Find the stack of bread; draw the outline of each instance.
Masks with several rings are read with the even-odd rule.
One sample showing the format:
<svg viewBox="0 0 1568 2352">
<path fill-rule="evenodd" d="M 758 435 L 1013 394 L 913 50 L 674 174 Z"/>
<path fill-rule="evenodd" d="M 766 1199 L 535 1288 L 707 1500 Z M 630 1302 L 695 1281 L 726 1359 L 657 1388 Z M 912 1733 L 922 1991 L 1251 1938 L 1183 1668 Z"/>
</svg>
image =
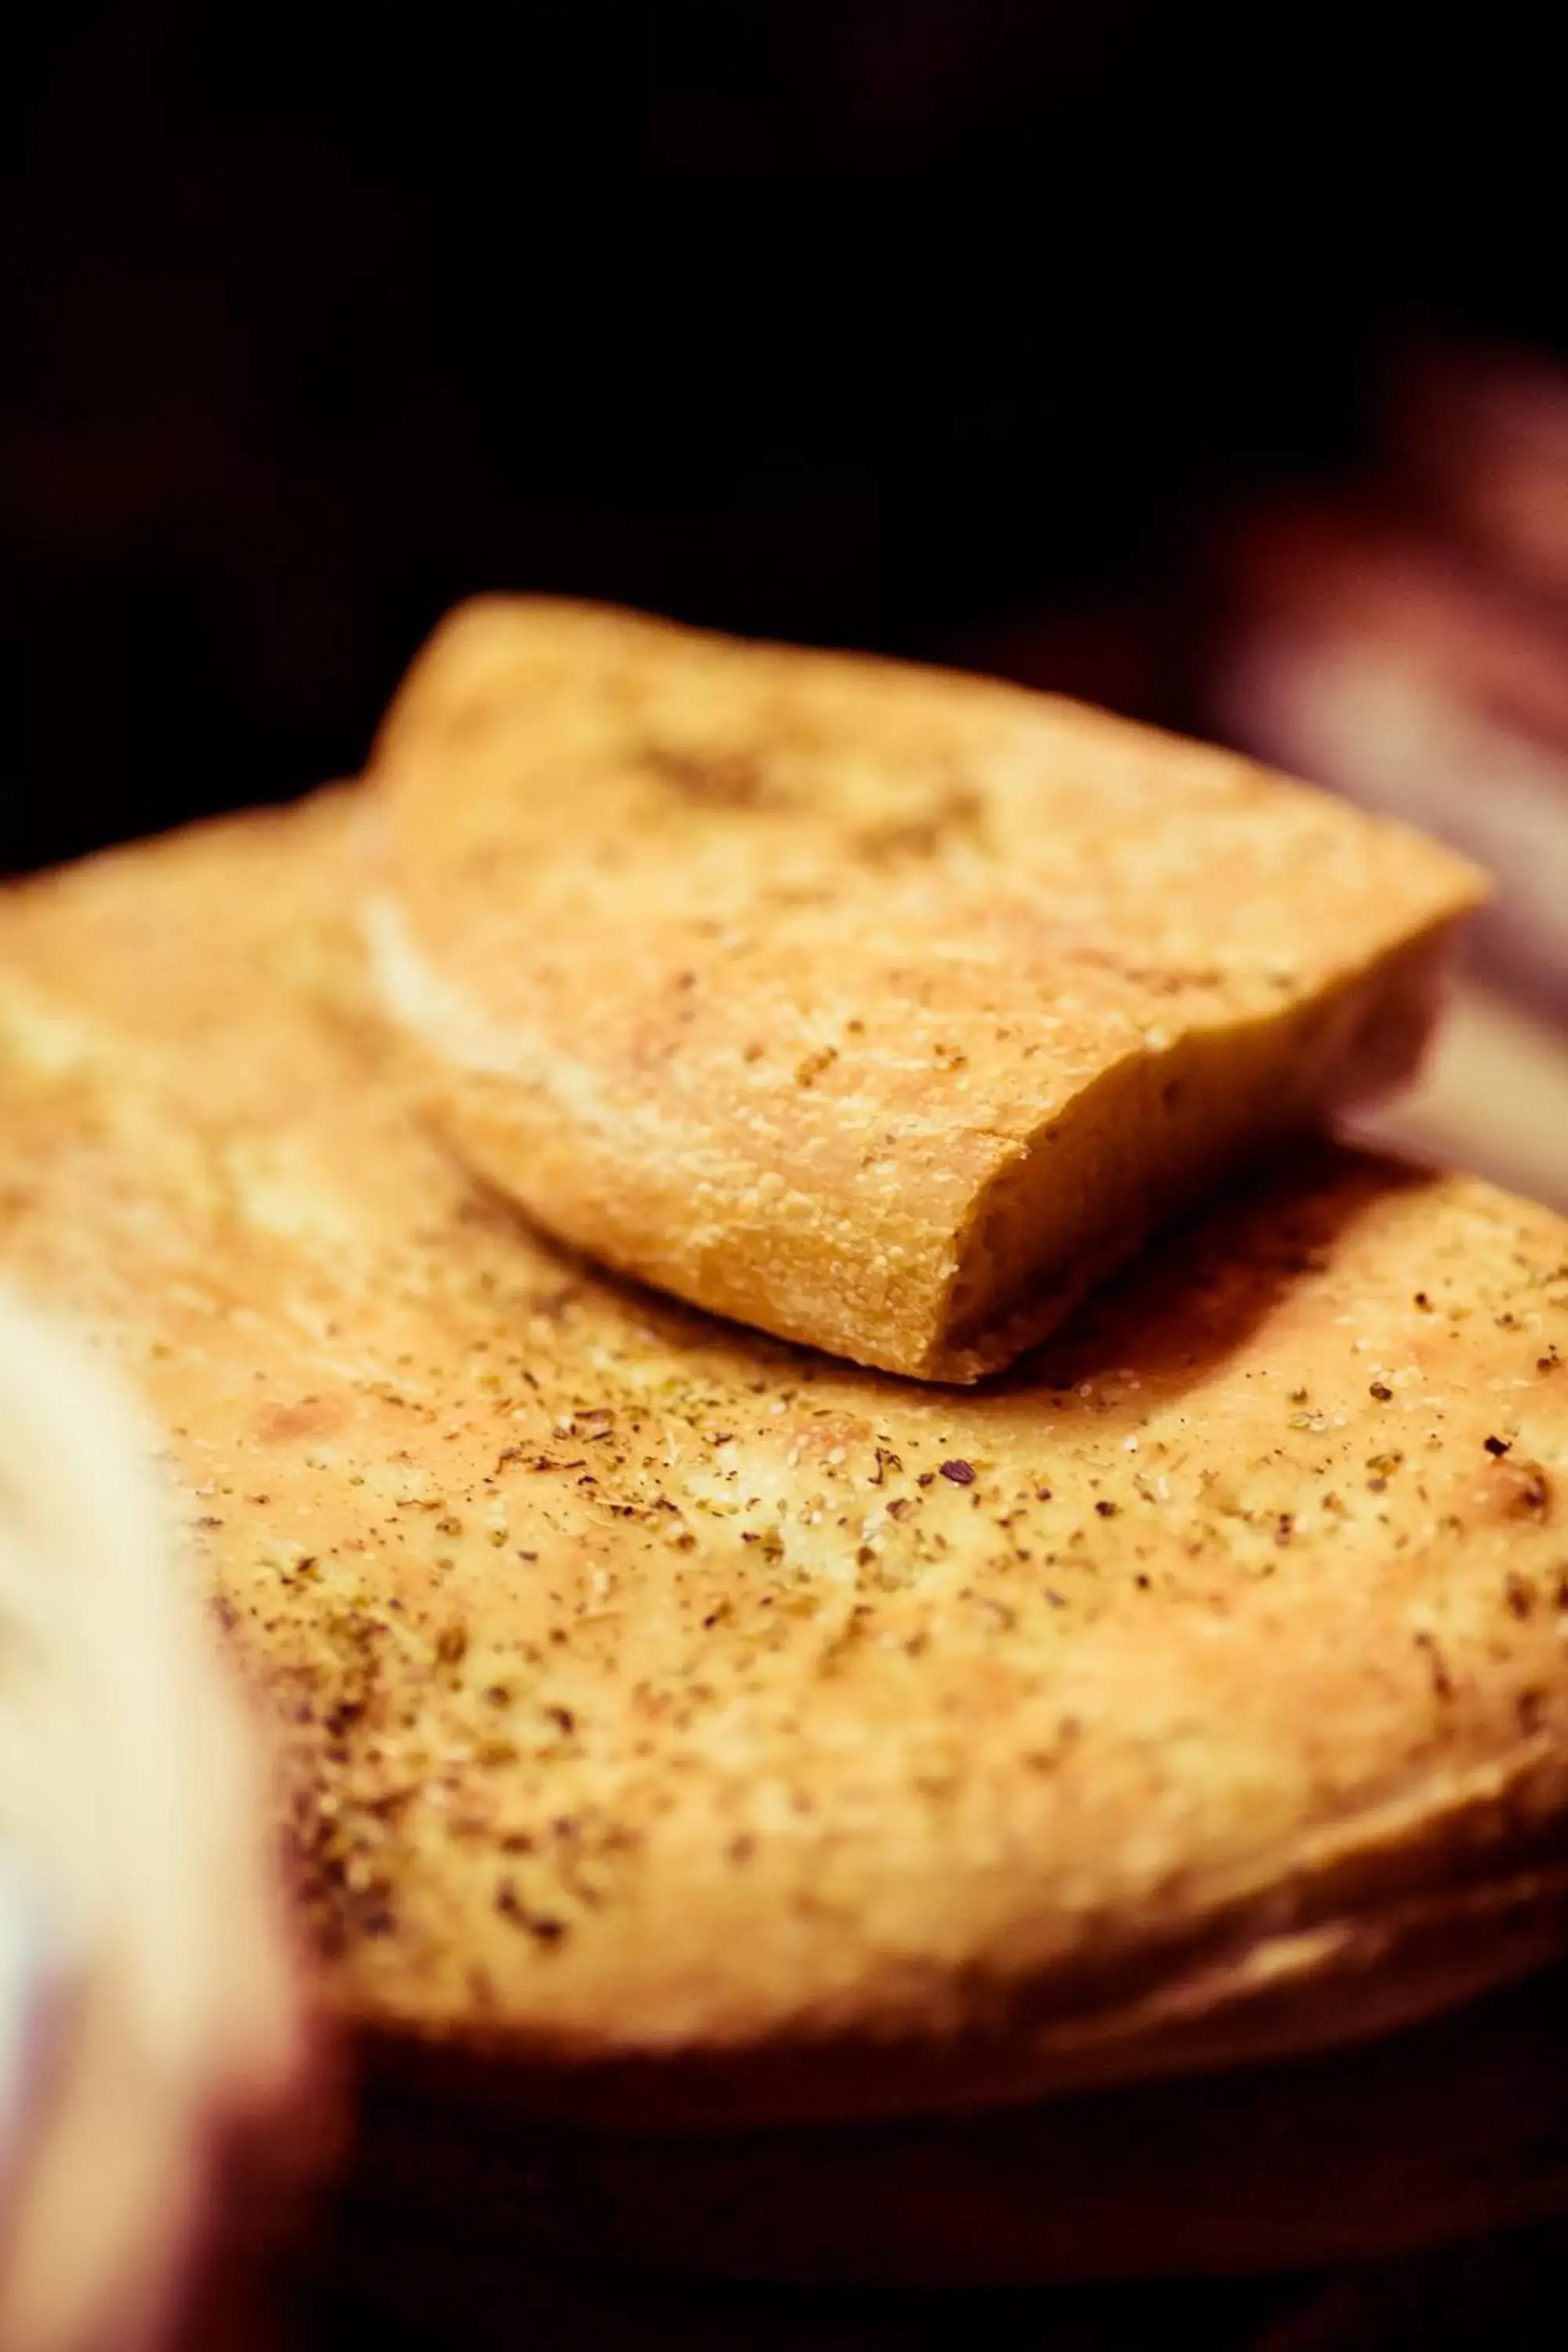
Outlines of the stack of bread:
<svg viewBox="0 0 1568 2352">
<path fill-rule="evenodd" d="M 1226 754 L 980 679 L 726 641 L 585 606 L 496 600 L 462 610 L 420 659 L 356 785 L 121 852 L 11 889 L 0 915 L 0 1271 L 99 1334 L 160 1420 L 220 1621 L 275 1732 L 292 1873 L 325 1996 L 364 2053 L 371 2200 L 610 2259 L 758 2277 L 1000 2281 L 1273 2266 L 1395 2249 L 1553 2210 L 1568 2192 L 1553 1963 L 1568 1940 L 1568 1223 L 1475 1181 L 1354 1154 L 1327 1135 L 1340 1111 L 1410 1074 L 1438 1010 L 1444 961 L 1482 882 L 1451 852 Z"/>
</svg>

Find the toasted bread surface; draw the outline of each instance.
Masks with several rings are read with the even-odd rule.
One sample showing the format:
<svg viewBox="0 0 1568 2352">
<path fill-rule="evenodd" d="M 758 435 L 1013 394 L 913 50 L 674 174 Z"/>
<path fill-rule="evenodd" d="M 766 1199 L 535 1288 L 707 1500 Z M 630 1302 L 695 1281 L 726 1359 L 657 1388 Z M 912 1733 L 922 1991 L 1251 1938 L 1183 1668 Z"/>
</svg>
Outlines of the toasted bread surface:
<svg viewBox="0 0 1568 2352">
<path fill-rule="evenodd" d="M 735 642 L 616 612 L 552 602 L 487 600 L 458 611 L 418 661 L 375 746 L 363 906 L 384 1001 L 422 1049 L 431 1106 L 465 1156 L 552 1232 L 617 1268 L 750 1325 L 912 1376 L 965 1381 L 1016 1359 L 1153 1230 L 1267 1142 L 1407 1073 L 1420 1053 L 1453 924 L 1479 895 L 1479 876 L 1449 851 L 1225 753 L 1017 688 L 908 666 Z"/>
<path fill-rule="evenodd" d="M 117 855 L 10 892 L 0 904 L 0 1268 L 113 1349 L 160 1415 L 217 1607 L 283 1738 L 300 1891 L 342 2009 L 365 2026 L 447 2053 L 505 2053 L 510 2096 L 567 2111 L 698 2124 L 952 2109 L 1352 2039 L 1439 2008 L 1568 1945 L 1568 1230 L 1560 1217 L 1475 1183 L 1317 1145 L 1173 1234 L 1007 1380 L 955 1392 L 900 1381 L 731 1328 L 599 1275 L 546 1243 L 424 1129 L 367 997 L 342 901 L 359 807 L 334 797 Z"/>
</svg>

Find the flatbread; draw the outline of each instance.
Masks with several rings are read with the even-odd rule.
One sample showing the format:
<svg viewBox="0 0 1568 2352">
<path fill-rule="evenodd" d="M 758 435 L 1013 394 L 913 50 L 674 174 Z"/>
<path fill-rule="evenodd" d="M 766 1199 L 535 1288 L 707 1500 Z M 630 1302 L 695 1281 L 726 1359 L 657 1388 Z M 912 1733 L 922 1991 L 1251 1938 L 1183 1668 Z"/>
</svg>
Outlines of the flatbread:
<svg viewBox="0 0 1568 2352">
<path fill-rule="evenodd" d="M 1452 925 L 1480 896 L 1479 875 L 1447 850 L 1232 757 L 1068 703 L 934 670 L 734 642 L 585 605 L 494 599 L 463 608 L 435 637 L 395 705 L 375 749 L 364 910 L 385 1003 L 426 1051 L 431 1106 L 467 1158 L 549 1229 L 608 1264 L 746 1324 L 910 1375 L 965 1382 L 1017 1357 L 1162 1223 L 1267 1141 L 1406 1074 L 1421 1050 Z"/>
<path fill-rule="evenodd" d="M 1373 2035 L 1528 1969 L 1568 1945 L 1568 1227 L 1482 1184 L 1317 1147 L 1171 1239 L 1012 1379 L 970 1392 L 916 1387 L 731 1329 L 594 1274 L 545 1244 L 421 1129 L 366 1006 L 340 906 L 353 803 L 335 797 L 100 860 L 9 895 L 0 919 L 0 1270 L 100 1334 L 157 1408 L 222 1616 L 285 1738 L 300 1895 L 342 2013 L 437 2057 L 502 2053 L 509 2098 L 564 2113 L 692 2125 L 966 2108 Z"/>
</svg>

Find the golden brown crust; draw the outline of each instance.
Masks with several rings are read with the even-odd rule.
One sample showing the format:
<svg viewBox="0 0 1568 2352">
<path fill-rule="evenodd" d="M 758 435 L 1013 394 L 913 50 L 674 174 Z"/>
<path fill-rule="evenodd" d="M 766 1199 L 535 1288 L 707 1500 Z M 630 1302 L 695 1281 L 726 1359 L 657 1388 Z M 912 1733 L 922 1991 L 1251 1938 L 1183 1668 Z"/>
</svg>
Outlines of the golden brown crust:
<svg viewBox="0 0 1568 2352">
<path fill-rule="evenodd" d="M 1449 852 L 1224 753 L 1012 687 L 881 662 L 735 643 L 619 613 L 548 602 L 488 600 L 451 617 L 415 667 L 376 744 L 365 913 L 384 1001 L 425 1053 L 431 1105 L 468 1159 L 552 1230 L 606 1263 L 754 1327 L 917 1377 L 970 1381 L 1054 1328 L 1101 1274 L 1261 1143 L 1406 1073 L 1419 1054 L 1450 929 L 1479 894 L 1479 876 Z"/>
<path fill-rule="evenodd" d="M 570 2108 L 636 2093 L 645 2112 L 694 2120 L 960 2105 L 1382 2031 L 1560 1948 L 1568 1826 L 1568 1231 L 1559 1218 L 1478 1184 L 1317 1148 L 1152 1255 L 1026 1369 L 982 1391 L 914 1388 L 727 1328 L 593 1275 L 538 1240 L 412 1122 L 336 919 L 346 803 L 331 800 L 89 865 L 10 896 L 0 917 L 0 1265 L 55 1305 L 88 1314 L 137 1373 L 167 1425 L 224 1613 L 293 1743 L 304 1887 L 344 2009 L 388 2030 L 511 2055 L 518 2095 Z"/>
</svg>

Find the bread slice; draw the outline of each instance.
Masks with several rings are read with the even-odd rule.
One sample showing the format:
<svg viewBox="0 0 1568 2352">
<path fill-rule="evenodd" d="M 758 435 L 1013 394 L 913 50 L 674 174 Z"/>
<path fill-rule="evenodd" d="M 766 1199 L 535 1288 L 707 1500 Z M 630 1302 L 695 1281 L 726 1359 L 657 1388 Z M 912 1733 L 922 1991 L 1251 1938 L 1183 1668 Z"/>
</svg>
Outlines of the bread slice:
<svg viewBox="0 0 1568 2352">
<path fill-rule="evenodd" d="M 413 1119 L 337 916 L 353 803 L 334 798 L 103 859 L 0 900 L 0 1273 L 98 1330 L 158 1411 L 218 1608 L 287 1741 L 300 1895 L 342 2012 L 400 2042 L 505 2056 L 505 2096 L 522 2106 L 664 2124 L 794 2121 L 972 2108 L 1372 2036 L 1524 1971 L 1568 1945 L 1568 1225 L 1482 1184 L 1315 1146 L 1170 1239 L 1010 1381 L 958 1392 L 896 1381 L 732 1329 L 595 1274 L 539 1238 Z"/>
<path fill-rule="evenodd" d="M 1481 895 L 1478 873 L 1448 851 L 1226 754 L 1007 686 L 874 661 L 742 644 L 618 613 L 547 602 L 483 602 L 449 619 L 415 668 L 377 742 L 366 913 L 384 1002 L 426 1054 L 430 1100 L 458 1148 L 544 1226 L 602 1260 L 716 1312 L 862 1362 L 927 1379 L 965 1382 L 1016 1358 L 1158 1225 L 1265 1143 L 1407 1073 L 1432 1019 L 1434 978 L 1456 920 Z"/>
</svg>

